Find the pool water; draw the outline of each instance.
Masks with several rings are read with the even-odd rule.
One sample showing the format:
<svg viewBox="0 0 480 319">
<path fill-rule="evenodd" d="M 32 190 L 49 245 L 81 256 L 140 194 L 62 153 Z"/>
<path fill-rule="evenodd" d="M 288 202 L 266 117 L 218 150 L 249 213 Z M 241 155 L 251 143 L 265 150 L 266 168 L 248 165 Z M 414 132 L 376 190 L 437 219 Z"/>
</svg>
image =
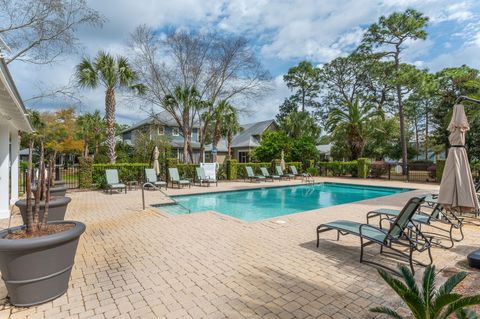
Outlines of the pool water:
<svg viewBox="0 0 480 319">
<path fill-rule="evenodd" d="M 246 221 L 256 221 L 290 214 L 347 203 L 370 199 L 409 191 L 412 189 L 343 184 L 335 183 L 321 183 L 317 184 L 260 188 L 235 191 L 216 192 L 204 194 L 171 196 L 179 205 L 165 205 L 161 209 L 175 215 L 211 210 Z"/>
</svg>

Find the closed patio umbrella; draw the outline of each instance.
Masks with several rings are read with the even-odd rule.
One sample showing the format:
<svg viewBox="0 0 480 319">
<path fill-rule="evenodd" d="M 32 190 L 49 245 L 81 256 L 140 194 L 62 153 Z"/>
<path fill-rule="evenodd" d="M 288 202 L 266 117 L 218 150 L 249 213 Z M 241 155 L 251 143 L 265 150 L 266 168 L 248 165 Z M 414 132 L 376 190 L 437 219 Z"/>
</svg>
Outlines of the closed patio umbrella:
<svg viewBox="0 0 480 319">
<path fill-rule="evenodd" d="M 160 167 L 158 159 L 159 157 L 159 151 L 157 146 L 155 146 L 153 154 L 153 169 L 154 169 L 157 176 L 160 174 Z"/>
<path fill-rule="evenodd" d="M 449 138 L 450 147 L 446 161 L 439 192 L 438 201 L 448 210 L 460 212 L 470 212 L 478 210 L 479 206 L 478 197 L 477 197 L 467 154 L 465 147 L 465 136 L 470 127 L 462 104 L 455 104 L 451 121 L 448 127 L 450 133 Z"/>
<path fill-rule="evenodd" d="M 282 149 L 281 154 L 281 158 L 280 165 L 283 171 L 284 170 L 285 170 L 286 165 L 285 164 L 284 156 L 284 152 Z"/>
</svg>

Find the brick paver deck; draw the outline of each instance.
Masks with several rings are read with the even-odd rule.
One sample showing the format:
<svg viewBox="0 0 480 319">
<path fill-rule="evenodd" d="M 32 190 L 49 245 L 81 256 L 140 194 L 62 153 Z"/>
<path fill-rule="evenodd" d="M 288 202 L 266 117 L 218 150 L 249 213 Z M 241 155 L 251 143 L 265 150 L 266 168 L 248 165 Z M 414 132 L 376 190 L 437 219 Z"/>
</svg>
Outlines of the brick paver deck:
<svg viewBox="0 0 480 319">
<path fill-rule="evenodd" d="M 381 304 L 397 307 L 401 304 L 380 279 L 373 267 L 359 263 L 359 239 L 352 236 L 343 237 L 340 242 L 336 242 L 334 232 L 323 234 L 319 249 L 315 247 L 315 228 L 318 224 L 340 218 L 364 221 L 366 212 L 378 207 L 401 207 L 410 196 L 438 189 L 435 185 L 430 185 L 339 179 L 320 179 L 322 180 L 418 188 L 414 191 L 371 200 L 337 206 L 251 223 L 244 222 L 212 212 L 175 216 L 171 216 L 147 205 L 169 201 L 158 191 L 146 192 L 147 210 L 141 210 L 141 191 L 110 195 L 95 191 L 70 193 L 72 199 L 66 218 L 83 221 L 88 227 L 80 242 L 68 292 L 57 300 L 28 309 L 11 307 L 4 298 L 4 310 L 0 312 L 0 318 L 273 318 L 373 318 L 367 308 Z M 467 252 L 479 244 L 480 226 L 466 225 L 466 240 L 449 250 L 435 248 L 432 253 L 438 268 L 462 266 Z M 194 187 L 182 190 L 169 190 L 168 194 L 175 194 L 258 187 L 257 183 L 220 183 L 218 187 Z M 6 296 L 6 290 L 2 281 L 0 285 L 1 298 Z M 373 246 L 368 249 L 374 258 L 379 249 Z M 16 215 L 13 220 L 17 225 L 20 219 Z M 260 185 L 280 185 L 277 182 Z M 282 182 L 298 184 L 300 181 Z"/>
</svg>

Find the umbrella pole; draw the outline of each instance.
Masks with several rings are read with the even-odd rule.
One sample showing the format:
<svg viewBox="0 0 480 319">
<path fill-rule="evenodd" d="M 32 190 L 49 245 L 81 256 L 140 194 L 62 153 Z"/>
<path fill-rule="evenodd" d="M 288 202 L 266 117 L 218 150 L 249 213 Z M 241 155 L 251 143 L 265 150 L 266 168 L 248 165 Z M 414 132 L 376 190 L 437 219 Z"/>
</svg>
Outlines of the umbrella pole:
<svg viewBox="0 0 480 319">
<path fill-rule="evenodd" d="M 480 249 L 477 250 L 472 252 L 467 256 L 467 258 L 469 266 L 475 268 L 479 268 L 480 270 Z M 459 102 L 464 101 L 466 101 L 474 103 L 480 105 L 480 100 L 473 99 L 466 96 L 460 96 L 456 99 L 455 104 L 461 103 Z"/>
</svg>

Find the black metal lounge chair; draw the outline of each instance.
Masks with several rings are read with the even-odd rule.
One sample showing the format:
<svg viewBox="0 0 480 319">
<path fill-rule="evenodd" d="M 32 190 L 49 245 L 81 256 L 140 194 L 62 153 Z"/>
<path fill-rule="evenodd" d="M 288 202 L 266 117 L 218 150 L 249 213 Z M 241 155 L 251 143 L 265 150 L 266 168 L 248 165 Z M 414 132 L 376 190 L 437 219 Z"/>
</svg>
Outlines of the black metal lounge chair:
<svg viewBox="0 0 480 319">
<path fill-rule="evenodd" d="M 276 175 L 270 175 L 266 167 L 260 167 L 261 172 L 263 176 L 264 176 L 266 180 L 271 180 L 273 182 L 275 179 L 280 180 L 280 176 Z"/>
<path fill-rule="evenodd" d="M 364 248 L 372 244 L 376 244 L 380 245 L 380 253 L 408 260 L 412 272 L 414 272 L 413 262 L 423 266 L 428 266 L 413 259 L 413 252 L 419 252 L 428 251 L 430 261 L 430 265 L 433 261 L 431 251 L 431 246 L 430 239 L 421 233 L 420 229 L 413 223 L 412 218 L 424 199 L 416 197 L 410 199 L 398 215 L 396 219 L 391 221 L 390 229 L 388 230 L 368 224 L 364 224 L 346 220 L 338 220 L 317 226 L 317 248 L 319 245 L 319 234 L 331 230 L 337 230 L 337 241 L 341 235 L 345 235 L 349 234 L 359 236 L 361 241 L 360 262 L 369 263 L 389 270 L 395 274 L 397 271 L 379 263 L 371 261 L 364 260 Z M 384 248 L 389 248 L 392 252 L 384 252 Z M 408 253 L 401 251 L 402 247 L 408 250 Z"/>
<path fill-rule="evenodd" d="M 436 203 L 433 208 L 430 214 L 428 214 L 421 210 L 422 205 L 417 212 L 412 217 L 412 221 L 417 224 L 421 231 L 426 235 L 432 235 L 435 237 L 448 238 L 451 244 L 450 246 L 438 245 L 444 248 L 451 248 L 454 246 L 454 242 L 459 242 L 464 239 L 463 229 L 463 218 L 458 217 L 452 213 L 446 214 L 441 204 Z M 380 228 L 383 220 L 391 221 L 392 218 L 396 218 L 400 213 L 400 210 L 382 208 L 369 212 L 367 215 L 367 223 L 370 223 L 370 219 L 377 217 L 380 217 Z M 422 229 L 422 225 L 427 225 L 437 230 L 435 233 L 423 231 Z M 454 230 L 459 230 L 460 234 L 460 238 L 455 238 L 453 235 Z M 448 230 L 435 224 L 440 223 L 450 226 Z M 448 236 L 444 234 L 441 233 L 448 233 Z M 428 208 L 432 208 L 429 205 Z"/>
<path fill-rule="evenodd" d="M 247 177 L 251 182 L 255 180 L 256 181 L 260 181 L 262 180 L 266 181 L 266 178 L 264 176 L 260 175 L 255 175 L 251 166 L 245 166 L 246 171 L 247 175 Z"/>
</svg>

